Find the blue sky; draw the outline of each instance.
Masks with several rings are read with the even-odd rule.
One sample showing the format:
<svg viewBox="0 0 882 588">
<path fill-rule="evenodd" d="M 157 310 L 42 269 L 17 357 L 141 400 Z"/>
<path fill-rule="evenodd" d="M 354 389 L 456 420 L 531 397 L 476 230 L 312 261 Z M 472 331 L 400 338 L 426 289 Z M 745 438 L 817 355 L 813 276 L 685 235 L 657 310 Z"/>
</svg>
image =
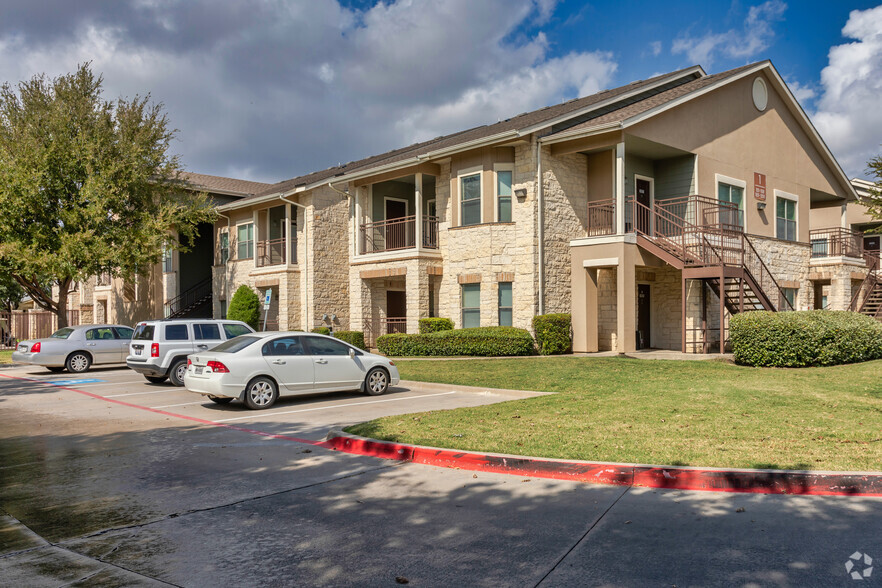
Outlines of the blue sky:
<svg viewBox="0 0 882 588">
<path fill-rule="evenodd" d="M 770 58 L 805 108 L 849 176 L 865 176 L 866 159 L 882 152 L 882 6 L 869 2 L 770 0 L 721 2 L 673 0 L 645 2 L 583 2 L 575 0 L 390 0 L 386 2 L 322 0 L 275 2 L 263 0 L 49 0 L 40 3 L 0 0 L 0 81 L 16 82 L 41 72 L 57 76 L 88 60 L 104 77 L 107 97 L 149 93 L 162 102 L 179 133 L 175 148 L 191 171 L 266 181 L 277 181 L 626 83 L 698 63 L 711 73 Z"/>
</svg>

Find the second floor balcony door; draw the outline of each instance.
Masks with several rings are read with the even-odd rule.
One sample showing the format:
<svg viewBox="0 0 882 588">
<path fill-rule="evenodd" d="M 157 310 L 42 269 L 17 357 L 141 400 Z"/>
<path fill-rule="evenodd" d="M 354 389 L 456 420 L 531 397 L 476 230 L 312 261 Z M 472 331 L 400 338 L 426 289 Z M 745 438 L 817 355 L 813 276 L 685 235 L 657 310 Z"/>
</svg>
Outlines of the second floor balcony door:
<svg viewBox="0 0 882 588">
<path fill-rule="evenodd" d="M 386 250 L 402 249 L 408 247 L 408 223 L 403 221 L 399 222 L 387 223 L 396 219 L 403 219 L 407 216 L 408 208 L 408 204 L 406 201 L 387 198 L 385 201 L 385 213 L 387 224 L 385 228 L 385 234 Z"/>
</svg>

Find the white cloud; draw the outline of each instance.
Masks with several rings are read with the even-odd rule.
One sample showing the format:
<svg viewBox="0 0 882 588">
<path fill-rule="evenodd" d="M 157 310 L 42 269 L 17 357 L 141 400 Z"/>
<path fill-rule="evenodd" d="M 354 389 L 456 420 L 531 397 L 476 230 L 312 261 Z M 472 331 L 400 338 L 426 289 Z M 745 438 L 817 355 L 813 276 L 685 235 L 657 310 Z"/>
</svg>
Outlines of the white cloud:
<svg viewBox="0 0 882 588">
<path fill-rule="evenodd" d="M 849 176 L 866 177 L 866 162 L 875 155 L 882 153 L 882 109 L 879 104 L 882 93 L 882 6 L 874 8 L 862 11 L 852 11 L 841 33 L 856 41 L 832 47 L 828 56 L 828 66 L 823 69 L 821 76 L 822 93 L 817 101 L 817 110 L 813 117 L 815 125 Z"/>
<path fill-rule="evenodd" d="M 189 170 L 274 181 L 377 153 L 437 135 L 457 131 L 609 87 L 617 65 L 609 53 L 579 52 L 556 58 L 548 58 L 549 42 L 541 31 L 527 38 L 522 33 L 552 19 L 557 0 L 399 0 L 375 5 L 363 11 L 342 8 L 336 0 L 304 0 L 288 3 L 142 0 L 106 4 L 96 0 L 59 4 L 55 12 L 25 8 L 0 22 L 0 80 L 19 81 L 43 71 L 52 76 L 74 70 L 78 63 L 92 61 L 94 71 L 104 73 L 106 97 L 150 93 L 165 104 L 173 125 L 181 130 L 176 146 Z"/>
<path fill-rule="evenodd" d="M 787 5 L 780 0 L 768 0 L 762 4 L 750 8 L 741 28 L 718 33 L 710 32 L 698 37 L 691 37 L 684 34 L 673 41 L 671 54 L 686 54 L 691 63 L 703 65 L 706 69 L 711 66 L 717 54 L 733 59 L 749 59 L 767 49 L 774 35 L 772 23 L 782 20 Z"/>
<path fill-rule="evenodd" d="M 662 41 L 655 41 L 650 43 L 650 48 L 652 55 L 656 57 L 660 55 L 662 51 Z"/>
<path fill-rule="evenodd" d="M 802 106 L 804 108 L 806 108 L 807 104 L 814 100 L 817 94 L 816 90 L 812 86 L 801 84 L 797 81 L 791 80 L 786 80 L 787 85 L 797 100 Z"/>
</svg>

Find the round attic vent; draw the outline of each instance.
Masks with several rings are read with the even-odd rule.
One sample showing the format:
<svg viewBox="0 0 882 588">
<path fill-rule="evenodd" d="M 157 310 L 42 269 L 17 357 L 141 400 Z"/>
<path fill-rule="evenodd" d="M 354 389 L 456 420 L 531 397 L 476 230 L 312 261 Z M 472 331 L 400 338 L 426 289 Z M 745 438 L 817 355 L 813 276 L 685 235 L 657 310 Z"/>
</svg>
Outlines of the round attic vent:
<svg viewBox="0 0 882 588">
<path fill-rule="evenodd" d="M 763 79 L 758 77 L 754 80 L 752 88 L 752 96 L 754 105 L 759 111 L 763 111 L 766 109 L 768 102 L 768 93 L 766 85 Z"/>
</svg>

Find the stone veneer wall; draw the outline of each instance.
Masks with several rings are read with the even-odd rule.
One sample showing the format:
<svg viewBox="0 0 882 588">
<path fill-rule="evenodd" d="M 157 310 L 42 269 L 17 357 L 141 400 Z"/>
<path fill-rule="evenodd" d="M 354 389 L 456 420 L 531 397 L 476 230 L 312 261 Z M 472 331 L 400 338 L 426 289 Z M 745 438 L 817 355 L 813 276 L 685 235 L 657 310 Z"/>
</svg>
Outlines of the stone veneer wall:
<svg viewBox="0 0 882 588">
<path fill-rule="evenodd" d="M 324 186 L 311 191 L 309 204 L 313 207 L 312 213 L 306 221 L 309 227 L 309 254 L 313 255 L 308 266 L 310 299 L 311 310 L 309 314 L 311 323 L 308 328 L 329 325 L 321 320 L 323 314 L 336 315 L 337 319 L 333 324 L 334 330 L 350 330 L 349 250 L 352 233 L 346 229 L 349 225 L 350 199 L 342 196 L 328 187 Z"/>
<path fill-rule="evenodd" d="M 813 302 L 813 288 L 809 279 L 811 255 L 811 246 L 807 244 L 751 235 L 749 239 L 776 281 L 783 287 L 799 287 L 795 303 L 795 310 L 806 310 L 812 308 Z M 767 292 L 770 298 L 775 299 L 775 293 Z"/>
<path fill-rule="evenodd" d="M 545 313 L 571 312 L 571 268 L 569 243 L 572 239 L 584 236 L 587 229 L 588 159 L 581 153 L 552 157 L 549 147 L 544 147 L 542 153 L 545 241 Z"/>
</svg>

